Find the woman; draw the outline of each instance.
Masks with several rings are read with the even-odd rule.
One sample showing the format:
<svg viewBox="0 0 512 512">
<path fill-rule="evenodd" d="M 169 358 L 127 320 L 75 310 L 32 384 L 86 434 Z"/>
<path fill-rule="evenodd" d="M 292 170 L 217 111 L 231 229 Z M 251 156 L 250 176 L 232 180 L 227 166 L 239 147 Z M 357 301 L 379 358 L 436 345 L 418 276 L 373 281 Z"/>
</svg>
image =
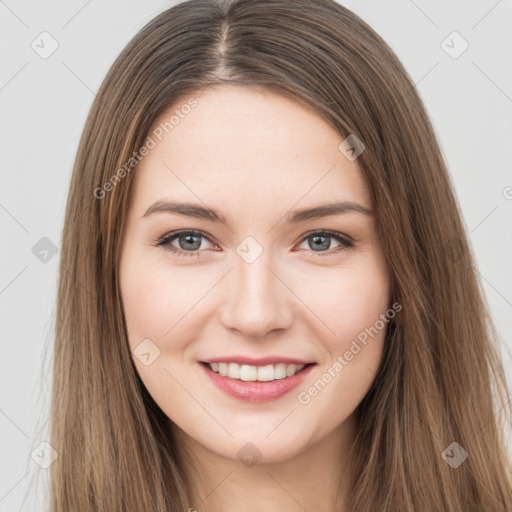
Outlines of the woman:
<svg viewBox="0 0 512 512">
<path fill-rule="evenodd" d="M 496 348 L 496 334 L 480 290 L 461 217 L 433 129 L 409 76 L 385 42 L 357 16 L 331 0 L 190 1 L 164 11 L 137 34 L 112 66 L 95 99 L 79 147 L 69 193 L 62 245 L 55 349 L 51 444 L 60 456 L 51 467 L 51 511 L 299 510 L 376 512 L 452 510 L 502 512 L 512 510 L 511 468 L 505 449 L 502 421 L 510 406 L 503 369 Z"/>
</svg>

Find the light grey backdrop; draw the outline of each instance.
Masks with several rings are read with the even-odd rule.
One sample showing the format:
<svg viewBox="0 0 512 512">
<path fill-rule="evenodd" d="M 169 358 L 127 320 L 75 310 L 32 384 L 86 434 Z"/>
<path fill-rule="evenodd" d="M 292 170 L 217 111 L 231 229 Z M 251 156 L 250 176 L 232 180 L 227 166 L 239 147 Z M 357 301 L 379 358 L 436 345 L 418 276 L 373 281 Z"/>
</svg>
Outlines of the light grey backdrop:
<svg viewBox="0 0 512 512">
<path fill-rule="evenodd" d="M 74 158 L 83 125 L 94 95 L 114 59 L 140 27 L 175 1 L 95 0 L 47 1 L 0 0 L 0 40 L 1 56 L 0 79 L 0 154 L 1 158 L 0 225 L 2 248 L 0 255 L 0 313 L 1 317 L 0 400 L 0 511 L 41 511 L 48 470 L 41 467 L 51 462 L 51 450 L 43 443 L 48 437 L 45 423 L 50 389 L 54 305 L 60 240 L 66 196 Z M 362 17 L 391 45 L 413 78 L 430 114 L 451 173 L 478 264 L 479 272 L 501 339 L 507 373 L 512 375 L 512 167 L 512 0 L 482 0 L 445 2 L 440 0 L 346 0 L 341 2 Z"/>
</svg>

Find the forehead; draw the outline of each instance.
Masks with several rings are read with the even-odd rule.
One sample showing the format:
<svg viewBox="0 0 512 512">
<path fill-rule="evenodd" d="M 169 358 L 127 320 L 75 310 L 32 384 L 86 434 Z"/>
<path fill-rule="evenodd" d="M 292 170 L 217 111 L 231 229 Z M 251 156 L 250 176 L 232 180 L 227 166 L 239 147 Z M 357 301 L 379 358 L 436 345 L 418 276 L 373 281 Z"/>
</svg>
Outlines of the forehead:
<svg viewBox="0 0 512 512">
<path fill-rule="evenodd" d="M 149 134 L 156 145 L 139 163 L 135 173 L 134 192 L 136 202 L 144 204 L 166 196 L 182 199 L 198 199 L 216 203 L 219 207 L 241 201 L 246 210 L 253 205 L 257 209 L 277 203 L 290 208 L 299 202 L 301 206 L 332 200 L 354 200 L 370 207 L 369 194 L 356 161 L 349 161 L 338 148 L 344 138 L 312 109 L 287 97 L 268 90 L 229 85 L 210 88 L 183 97 L 167 109 L 154 123 Z"/>
</svg>

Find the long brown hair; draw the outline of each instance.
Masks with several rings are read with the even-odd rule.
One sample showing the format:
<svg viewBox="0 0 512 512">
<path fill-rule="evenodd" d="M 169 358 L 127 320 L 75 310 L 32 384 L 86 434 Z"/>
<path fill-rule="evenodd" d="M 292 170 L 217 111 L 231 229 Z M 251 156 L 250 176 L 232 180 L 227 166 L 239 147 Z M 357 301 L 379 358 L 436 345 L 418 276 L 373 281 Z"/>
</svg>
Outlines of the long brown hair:
<svg viewBox="0 0 512 512">
<path fill-rule="evenodd" d="M 112 65 L 93 102 L 78 149 L 68 197 L 62 240 L 55 334 L 50 443 L 60 456 L 51 466 L 51 512 L 88 511 L 183 511 L 191 507 L 189 482 L 184 481 L 183 467 L 165 416 L 144 387 L 131 360 L 119 288 L 118 258 L 136 163 L 154 122 L 166 108 L 210 86 L 226 83 L 269 88 L 314 108 L 343 138 L 355 133 L 366 148 L 357 161 L 370 191 L 378 228 L 392 278 L 392 303 L 399 302 L 404 309 L 388 329 L 381 366 L 370 391 L 356 410 L 359 423 L 354 453 L 355 485 L 346 509 L 359 512 L 512 511 L 511 465 L 505 447 L 503 420 L 510 415 L 508 388 L 497 348 L 498 337 L 490 317 L 451 184 L 432 126 L 412 81 L 389 46 L 362 19 L 332 0 L 189 0 L 162 12 L 138 32 Z M 458 468 L 449 461 L 459 457 Z"/>
</svg>

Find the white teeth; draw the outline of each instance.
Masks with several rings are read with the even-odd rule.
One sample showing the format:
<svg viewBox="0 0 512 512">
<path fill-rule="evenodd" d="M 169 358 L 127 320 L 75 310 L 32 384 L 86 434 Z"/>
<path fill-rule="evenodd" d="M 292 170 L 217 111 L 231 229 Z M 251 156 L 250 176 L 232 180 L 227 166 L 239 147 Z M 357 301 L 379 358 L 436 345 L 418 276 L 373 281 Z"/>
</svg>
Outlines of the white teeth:
<svg viewBox="0 0 512 512">
<path fill-rule="evenodd" d="M 247 381 L 257 381 L 258 371 L 257 367 L 246 365 L 241 365 L 240 370 L 240 380 Z"/>
<path fill-rule="evenodd" d="M 286 373 L 287 377 L 289 377 L 293 376 L 296 372 L 296 365 L 288 365 L 286 368 Z"/>
<path fill-rule="evenodd" d="M 215 372 L 222 376 L 227 376 L 227 377 L 244 381 L 260 381 L 265 382 L 283 379 L 294 375 L 303 369 L 305 365 L 286 364 L 282 363 L 257 367 L 249 365 L 240 365 L 236 363 L 224 363 L 209 363 L 209 367 Z"/>
<path fill-rule="evenodd" d="M 222 376 L 227 376 L 227 371 L 228 365 L 225 363 L 218 363 L 218 373 Z M 212 369 L 213 371 L 213 368 Z"/>
<path fill-rule="evenodd" d="M 280 364 L 275 365 L 274 370 L 274 378 L 277 379 L 281 379 L 286 378 L 287 374 L 287 365 L 282 363 Z M 294 366 L 296 365 L 290 365 L 291 366 L 289 367 Z"/>
<path fill-rule="evenodd" d="M 235 363 L 229 363 L 228 366 L 227 372 L 227 376 L 231 378 L 238 379 L 240 378 L 240 365 L 239 365 Z"/>
<path fill-rule="evenodd" d="M 274 369 L 273 365 L 268 365 L 266 366 L 258 367 L 258 376 L 257 380 L 260 381 L 270 381 L 274 380 Z"/>
</svg>

